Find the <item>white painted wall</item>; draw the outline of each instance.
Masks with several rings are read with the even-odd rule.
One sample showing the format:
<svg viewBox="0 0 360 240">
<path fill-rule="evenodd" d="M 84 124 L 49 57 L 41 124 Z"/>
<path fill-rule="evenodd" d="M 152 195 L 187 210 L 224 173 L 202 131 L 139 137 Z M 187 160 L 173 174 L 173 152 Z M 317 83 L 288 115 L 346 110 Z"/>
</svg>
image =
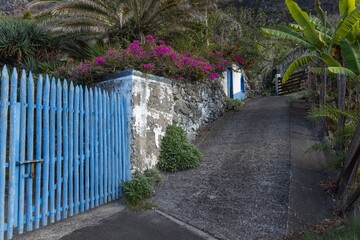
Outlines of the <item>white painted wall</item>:
<svg viewBox="0 0 360 240">
<path fill-rule="evenodd" d="M 233 94 L 233 98 L 236 99 L 244 100 L 246 97 L 246 93 L 245 89 L 242 89 L 241 84 L 241 77 L 243 76 L 246 82 L 245 74 L 244 71 L 234 64 L 232 67 L 233 68 L 232 72 L 233 78 L 233 90 L 232 88 Z M 228 75 L 227 77 L 228 73 L 226 70 L 223 74 L 221 82 L 223 83 L 221 84 L 225 93 L 227 97 L 230 97 L 228 93 L 228 81 L 227 83 Z M 246 87 L 246 84 L 244 84 L 244 87 Z"/>
</svg>

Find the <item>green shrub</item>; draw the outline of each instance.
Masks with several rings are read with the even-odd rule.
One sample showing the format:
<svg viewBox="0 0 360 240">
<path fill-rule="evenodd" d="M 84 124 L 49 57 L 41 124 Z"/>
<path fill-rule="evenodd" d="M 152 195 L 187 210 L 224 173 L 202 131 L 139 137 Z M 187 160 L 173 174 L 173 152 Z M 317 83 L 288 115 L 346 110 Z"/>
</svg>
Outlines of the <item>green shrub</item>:
<svg viewBox="0 0 360 240">
<path fill-rule="evenodd" d="M 240 111 L 243 104 L 244 104 L 242 100 L 236 99 L 226 98 L 225 100 L 226 110 L 229 111 Z"/>
<path fill-rule="evenodd" d="M 148 181 L 151 185 L 155 185 L 160 183 L 164 180 L 163 179 L 159 171 L 155 169 L 147 169 L 144 171 L 144 175 L 148 180 Z"/>
<path fill-rule="evenodd" d="M 152 186 L 150 183 L 148 178 L 141 174 L 142 173 L 136 172 L 133 178 L 133 179 L 123 183 L 124 195 L 125 202 L 127 205 L 134 206 L 139 204 L 143 202 L 148 198 L 149 198 L 154 191 Z"/>
<path fill-rule="evenodd" d="M 146 201 L 154 192 L 155 185 L 161 183 L 163 179 L 159 171 L 155 169 L 146 169 L 143 174 L 139 172 L 135 173 L 132 180 L 127 181 L 122 184 L 124 192 L 124 199 L 126 204 L 129 209 L 137 211 L 140 210 L 144 210 L 152 208 L 153 206 L 152 204 Z"/>
<path fill-rule="evenodd" d="M 202 158 L 202 154 L 199 149 L 188 141 L 185 131 L 180 127 L 174 124 L 167 127 L 165 135 L 161 143 L 161 150 L 158 165 L 159 169 L 165 171 L 174 172 L 196 167 L 199 163 L 201 158 Z"/>
</svg>

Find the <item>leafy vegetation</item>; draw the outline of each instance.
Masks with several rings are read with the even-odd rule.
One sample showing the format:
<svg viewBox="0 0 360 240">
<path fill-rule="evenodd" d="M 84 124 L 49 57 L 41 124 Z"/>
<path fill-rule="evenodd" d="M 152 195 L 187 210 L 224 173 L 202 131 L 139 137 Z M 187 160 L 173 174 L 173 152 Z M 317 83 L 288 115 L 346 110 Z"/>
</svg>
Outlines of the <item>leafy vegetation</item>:
<svg viewBox="0 0 360 240">
<path fill-rule="evenodd" d="M 226 110 L 229 111 L 240 111 L 244 103 L 242 100 L 236 99 L 226 98 L 225 100 Z"/>
<path fill-rule="evenodd" d="M 359 43 L 357 36 L 360 31 L 358 22 L 360 15 L 360 7 L 356 6 L 354 1 L 340 1 L 339 8 L 342 18 L 334 29 L 327 21 L 325 12 L 321 8 L 318 0 L 316 1 L 317 5 L 317 10 L 321 18 L 310 16 L 299 7 L 297 3 L 292 0 L 285 0 L 289 11 L 297 24 L 289 24 L 289 27 L 280 26 L 275 29 L 263 28 L 262 31 L 267 34 L 284 39 L 290 40 L 300 45 L 309 50 L 305 55 L 301 56 L 290 65 L 283 77 L 284 81 L 288 79 L 293 71 L 312 62 L 326 64 L 327 70 L 331 73 L 348 75 L 355 78 L 360 72 L 360 67 Z M 317 67 L 314 71 L 320 70 Z M 347 9 L 346 14 L 344 9 Z M 354 4 L 349 3 L 354 2 Z"/>
<path fill-rule="evenodd" d="M 343 226 L 336 228 L 333 229 L 327 233 L 323 234 L 313 233 L 309 233 L 299 239 L 304 240 L 355 240 L 360 239 L 360 223 L 357 219 L 357 221 L 352 221 L 348 223 Z"/>
<path fill-rule="evenodd" d="M 154 192 L 154 186 L 162 182 L 162 178 L 160 174 L 157 170 L 153 169 L 148 169 L 143 172 L 145 173 L 136 172 L 131 180 L 127 181 L 122 184 L 124 192 L 124 198 L 125 202 L 130 209 L 135 210 L 147 209 L 152 207 L 152 205 L 146 201 Z"/>
<path fill-rule="evenodd" d="M 179 53 L 169 46 L 162 40 L 156 41 L 152 35 L 147 35 L 144 44 L 137 40 L 133 42 L 125 49 L 110 49 L 105 55 L 96 57 L 91 61 L 86 61 L 77 66 L 74 70 L 69 73 L 69 79 L 81 80 L 91 82 L 99 81 L 100 76 L 116 71 L 127 69 L 135 69 L 147 73 L 179 80 L 195 80 L 200 81 L 208 79 L 215 80 L 226 68 L 230 63 L 223 57 L 222 53 L 218 51 L 214 53 L 209 52 L 207 58 L 202 56 L 197 55 L 190 52 Z"/>
<path fill-rule="evenodd" d="M 172 0 L 125 0 L 121 1 L 105 0 L 84 0 L 78 1 L 56 0 L 37 0 L 31 5 L 36 6 L 40 5 L 44 7 L 48 6 L 47 10 L 35 17 L 42 25 L 61 35 L 66 34 L 70 34 L 84 40 L 93 39 L 103 39 L 109 41 L 115 41 L 120 39 L 125 36 L 133 39 L 141 37 L 151 33 L 153 34 L 159 29 L 163 28 L 167 23 L 162 19 L 167 12 L 179 6 L 182 1 Z"/>
<path fill-rule="evenodd" d="M 186 132 L 180 127 L 174 124 L 167 127 L 165 135 L 162 139 L 161 144 L 161 150 L 159 158 L 158 165 L 159 169 L 163 171 L 174 172 L 196 167 L 199 163 L 202 157 L 201 151 L 187 140 Z"/>
<path fill-rule="evenodd" d="M 347 134 L 351 136 L 354 133 L 348 130 L 350 129 L 354 130 L 354 120 L 350 118 L 348 112 L 359 108 L 351 106 L 353 95 L 346 101 L 346 84 L 348 76 L 350 83 L 359 83 L 360 64 L 359 37 L 360 30 L 359 26 L 360 12 L 360 3 L 354 0 L 350 1 L 339 1 L 339 12 L 341 16 L 341 20 L 333 28 L 327 20 L 326 14 L 322 9 L 318 0 L 315 1 L 317 11 L 319 18 L 309 15 L 301 9 L 295 1 L 291 0 L 285 0 L 289 11 L 296 23 L 286 26 L 279 26 L 275 29 L 263 28 L 262 31 L 267 34 L 283 39 L 287 39 L 296 43 L 306 49 L 305 53 L 292 62 L 286 71 L 283 77 L 283 81 L 286 81 L 290 76 L 292 72 L 303 66 L 311 66 L 307 68 L 316 74 L 309 88 L 315 87 L 314 94 L 321 93 L 319 100 L 320 107 L 315 103 L 313 107 L 318 108 L 318 113 L 322 112 L 321 116 L 329 124 L 325 127 L 331 130 L 336 138 L 336 142 L 335 147 L 338 154 L 342 155 L 347 148 Z M 359 91 L 348 90 L 354 95 L 359 96 Z M 337 76 L 337 85 L 333 84 L 334 75 Z M 335 117 L 333 110 L 336 105 Z M 334 106 L 332 109 L 327 106 Z M 320 78 L 320 84 L 317 83 Z"/>
<path fill-rule="evenodd" d="M 35 57 L 37 61 L 48 59 L 54 59 L 56 58 L 62 43 L 59 39 L 50 36 L 46 30 L 40 27 L 31 21 L 18 18 L 0 18 L 0 62 L 14 66 L 29 60 L 31 57 Z"/>
</svg>

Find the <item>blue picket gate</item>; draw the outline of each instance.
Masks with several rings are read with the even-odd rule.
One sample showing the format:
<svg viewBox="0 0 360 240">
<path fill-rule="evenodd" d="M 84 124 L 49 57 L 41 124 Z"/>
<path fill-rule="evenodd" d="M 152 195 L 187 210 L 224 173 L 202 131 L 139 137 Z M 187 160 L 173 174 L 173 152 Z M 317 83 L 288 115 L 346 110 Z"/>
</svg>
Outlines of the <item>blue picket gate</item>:
<svg viewBox="0 0 360 240">
<path fill-rule="evenodd" d="M 10 77 L 5 66 L 2 71 L 0 90 L 0 240 L 13 238 L 14 232 L 21 234 L 25 231 L 29 231 L 82 212 L 119 198 L 121 194 L 120 182 L 130 179 L 130 167 L 126 118 L 126 99 L 119 94 L 109 93 L 97 88 L 92 89 L 86 88 L 55 79 L 50 80 L 47 75 L 44 80 L 40 75 L 35 85 L 31 72 L 27 77 L 23 70 L 20 79 L 15 68 Z"/>
</svg>

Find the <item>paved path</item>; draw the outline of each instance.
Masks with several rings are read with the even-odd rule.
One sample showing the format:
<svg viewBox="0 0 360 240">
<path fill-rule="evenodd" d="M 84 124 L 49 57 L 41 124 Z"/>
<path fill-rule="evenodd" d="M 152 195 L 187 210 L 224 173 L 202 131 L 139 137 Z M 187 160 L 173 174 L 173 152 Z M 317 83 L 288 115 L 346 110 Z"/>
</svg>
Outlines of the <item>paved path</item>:
<svg viewBox="0 0 360 240">
<path fill-rule="evenodd" d="M 158 189 L 153 200 L 159 209 L 211 234 L 216 238 L 225 239 L 276 239 L 286 233 L 287 228 L 290 178 L 290 114 L 289 105 L 285 97 L 271 97 L 252 100 L 245 105 L 242 111 L 228 113 L 212 125 L 208 132 L 204 131 L 202 136 L 198 140 L 198 145 L 204 153 L 204 157 L 200 166 L 195 169 L 174 174 L 167 175 L 163 186 Z"/>
<path fill-rule="evenodd" d="M 181 240 L 220 239 L 259 240 L 278 239 L 287 233 L 309 225 L 331 216 L 331 202 L 328 197 L 319 187 L 319 183 L 325 176 L 321 173 L 324 169 L 323 156 L 316 154 L 305 154 L 306 149 L 316 141 L 316 135 L 304 116 L 306 112 L 303 103 L 290 109 L 286 97 L 270 97 L 249 100 L 240 112 L 227 113 L 203 131 L 197 141 L 197 145 L 203 150 L 204 157 L 199 167 L 191 170 L 165 175 L 165 181 L 156 191 L 155 197 L 151 200 L 159 210 L 136 213 L 125 210 L 121 202 L 114 202 L 25 235 L 18 236 L 18 240 L 26 239 L 47 240 L 95 239 L 114 240 L 120 239 L 133 240 L 158 240 L 162 239 Z"/>
</svg>

